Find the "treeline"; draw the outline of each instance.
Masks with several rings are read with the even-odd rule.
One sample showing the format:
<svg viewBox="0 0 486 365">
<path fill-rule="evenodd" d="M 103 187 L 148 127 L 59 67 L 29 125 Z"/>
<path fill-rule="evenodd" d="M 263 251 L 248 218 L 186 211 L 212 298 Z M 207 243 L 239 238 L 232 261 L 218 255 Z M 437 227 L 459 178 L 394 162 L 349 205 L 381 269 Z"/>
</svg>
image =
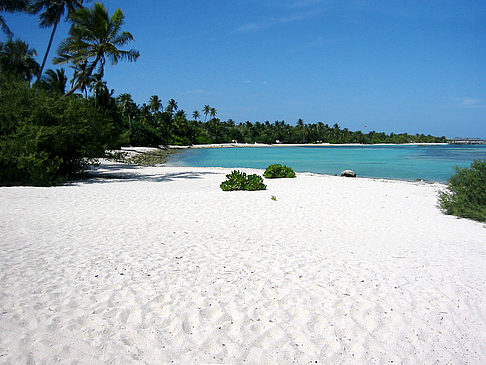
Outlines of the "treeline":
<svg viewBox="0 0 486 365">
<path fill-rule="evenodd" d="M 139 107 L 134 103 L 129 94 L 124 94 L 116 99 L 125 125 L 130 131 L 130 143 L 135 146 L 154 146 L 166 144 L 179 144 L 183 145 L 238 142 L 243 143 L 262 143 L 266 144 L 285 143 L 333 143 L 337 144 L 350 143 L 370 144 L 379 143 L 434 143 L 447 142 L 447 138 L 421 134 L 410 135 L 406 133 L 398 134 L 389 134 L 373 131 L 366 133 L 359 131 L 351 131 L 346 128 L 341 128 L 336 122 L 331 126 L 322 122 L 314 123 L 304 123 L 300 118 L 295 126 L 288 124 L 284 121 L 266 122 L 253 122 L 236 123 L 232 120 L 222 121 L 214 116 L 206 121 L 198 120 L 199 111 L 192 112 L 193 118 L 188 119 L 185 110 L 177 110 L 177 103 L 171 98 L 165 111 L 161 111 L 162 106 L 157 108 L 150 102 Z M 160 99 L 156 96 L 152 96 L 151 101 Z M 207 105 L 201 111 L 207 110 Z"/>
<path fill-rule="evenodd" d="M 445 137 L 417 135 L 352 132 L 335 124 L 313 123 L 308 125 L 300 119 L 294 127 L 283 121 L 236 123 L 232 120 L 222 121 L 218 118 L 216 109 L 207 105 L 188 116 L 178 105 L 174 99 L 170 99 L 165 106 L 156 94 L 145 103 L 138 106 L 127 92 L 116 96 L 104 79 L 104 68 L 107 61 L 114 65 L 120 61 L 137 61 L 139 51 L 124 48 L 134 39 L 130 33 L 122 29 L 124 16 L 119 8 L 110 15 L 102 3 L 95 3 L 89 8 L 83 7 L 83 0 L 0 0 L 0 28 L 8 39 L 0 43 L 0 184 L 24 184 L 47 185 L 64 182 L 84 170 L 94 158 L 102 157 L 105 150 L 127 145 L 139 146 L 182 145 L 237 142 L 244 143 L 383 143 L 446 142 Z M 51 27 L 52 31 L 40 64 L 36 61 L 37 52 L 22 40 L 15 39 L 2 13 L 20 11 L 37 16 L 40 27 Z M 58 45 L 53 64 L 69 66 L 71 73 L 62 68 L 44 70 L 57 24 L 64 19 L 72 24 L 68 36 Z"/>
</svg>

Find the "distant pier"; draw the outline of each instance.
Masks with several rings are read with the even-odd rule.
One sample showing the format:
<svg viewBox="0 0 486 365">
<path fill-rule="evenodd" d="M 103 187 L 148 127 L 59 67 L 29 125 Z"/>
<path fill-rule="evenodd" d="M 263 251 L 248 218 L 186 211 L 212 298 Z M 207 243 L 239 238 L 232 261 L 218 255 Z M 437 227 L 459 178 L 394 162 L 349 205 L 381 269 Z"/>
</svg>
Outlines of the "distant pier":
<svg viewBox="0 0 486 365">
<path fill-rule="evenodd" d="M 448 141 L 448 143 L 455 144 L 486 144 L 486 140 L 485 139 L 475 138 L 461 138 L 457 137 Z"/>
</svg>

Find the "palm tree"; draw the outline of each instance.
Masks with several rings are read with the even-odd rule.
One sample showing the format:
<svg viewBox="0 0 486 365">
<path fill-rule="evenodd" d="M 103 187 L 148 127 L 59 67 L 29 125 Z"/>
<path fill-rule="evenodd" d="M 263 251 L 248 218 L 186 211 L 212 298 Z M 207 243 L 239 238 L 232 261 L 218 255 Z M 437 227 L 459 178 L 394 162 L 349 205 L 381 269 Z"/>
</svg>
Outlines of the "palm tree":
<svg viewBox="0 0 486 365">
<path fill-rule="evenodd" d="M 217 112 L 215 108 L 213 107 L 211 107 L 209 113 L 212 118 L 214 118 L 216 116 Z"/>
<path fill-rule="evenodd" d="M 133 113 L 134 115 L 136 108 L 137 110 L 137 106 L 134 102 L 131 95 L 128 93 L 123 93 L 118 96 L 117 99 L 118 106 L 120 107 L 122 115 L 126 115 L 128 118 L 129 126 L 131 129 L 131 117 Z"/>
<path fill-rule="evenodd" d="M 59 64 L 63 64 L 69 62 L 79 65 L 86 64 L 86 69 L 73 86 L 65 95 L 70 95 L 79 88 L 90 77 L 97 66 L 101 78 L 103 77 L 106 58 L 110 58 L 112 65 L 116 64 L 121 60 L 136 61 L 139 56 L 139 52 L 135 50 L 124 50 L 117 48 L 125 45 L 133 40 L 133 36 L 128 32 L 120 30 L 124 20 L 124 16 L 121 10 L 117 9 L 110 18 L 102 3 L 95 3 L 93 8 L 81 8 L 75 11 L 71 16 L 71 20 L 73 24 L 69 32 L 70 36 L 66 40 L 62 42 L 58 50 L 59 56 L 54 59 L 54 63 Z"/>
<path fill-rule="evenodd" d="M 3 44 L 0 43 L 0 72 L 18 77 L 26 81 L 30 81 L 37 72 L 39 68 L 39 64 L 35 61 L 36 51 L 28 47 L 28 44 L 20 40 L 12 41 L 10 40 Z"/>
<path fill-rule="evenodd" d="M 27 0 L 0 0 L 0 12 L 8 12 L 25 11 L 28 9 L 29 1 Z M 12 38 L 13 34 L 9 27 L 7 25 L 3 17 L 0 14 L 0 27 L 2 30 L 8 37 L 10 39 Z"/>
<path fill-rule="evenodd" d="M 48 69 L 45 74 L 42 78 L 39 84 L 41 87 L 46 89 L 51 90 L 60 94 L 64 94 L 67 82 L 67 77 L 65 73 L 64 69 L 56 70 Z"/>
<path fill-rule="evenodd" d="M 83 0 L 34 0 L 32 7 L 32 13 L 38 13 L 43 11 L 40 15 L 40 26 L 44 28 L 52 27 L 52 29 L 47 48 L 40 67 L 36 83 L 39 82 L 50 50 L 57 27 L 66 9 L 67 11 L 67 19 L 78 9 L 82 7 Z"/>
<path fill-rule="evenodd" d="M 166 107 L 166 111 L 172 114 L 175 110 L 176 112 L 178 108 L 177 103 L 174 99 L 170 99 L 168 102 L 168 106 Z"/>
<path fill-rule="evenodd" d="M 203 108 L 203 110 L 202 110 L 205 115 L 205 122 L 207 118 L 207 117 L 211 110 L 210 106 L 209 105 L 205 105 Z"/>
<path fill-rule="evenodd" d="M 192 115 L 195 120 L 199 119 L 200 115 L 198 111 L 196 110 L 194 111 L 193 111 Z"/>
<path fill-rule="evenodd" d="M 162 108 L 162 103 L 158 96 L 156 95 L 154 95 L 150 97 L 149 102 L 149 106 L 150 110 L 154 113 L 158 111 Z"/>
</svg>

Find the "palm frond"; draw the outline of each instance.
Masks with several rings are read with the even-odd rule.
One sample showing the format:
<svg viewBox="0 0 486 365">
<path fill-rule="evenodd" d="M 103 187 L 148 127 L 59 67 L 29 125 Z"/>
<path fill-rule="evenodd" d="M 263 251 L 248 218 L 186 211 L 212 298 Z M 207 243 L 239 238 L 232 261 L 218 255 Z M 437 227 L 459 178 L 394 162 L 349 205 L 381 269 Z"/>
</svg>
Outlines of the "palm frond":
<svg viewBox="0 0 486 365">
<path fill-rule="evenodd" d="M 13 35 L 12 31 L 10 30 L 5 21 L 3 17 L 0 14 L 0 27 L 5 34 L 6 34 L 8 38 L 11 38 Z"/>
</svg>

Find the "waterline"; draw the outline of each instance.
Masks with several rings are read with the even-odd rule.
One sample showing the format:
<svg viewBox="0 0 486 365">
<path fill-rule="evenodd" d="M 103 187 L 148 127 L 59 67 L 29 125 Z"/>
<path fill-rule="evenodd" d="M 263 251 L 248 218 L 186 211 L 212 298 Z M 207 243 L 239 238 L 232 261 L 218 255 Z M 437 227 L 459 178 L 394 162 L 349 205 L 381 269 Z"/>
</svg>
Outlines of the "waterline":
<svg viewBox="0 0 486 365">
<path fill-rule="evenodd" d="M 356 172 L 359 177 L 381 178 L 413 181 L 417 179 L 436 182 L 445 182 L 455 173 L 454 166 L 467 167 L 474 159 L 486 159 L 486 145 L 473 146 L 461 145 L 374 145 L 352 146 L 313 146 L 284 147 L 232 148 L 208 149 L 188 149 L 170 157 L 167 164 L 173 166 L 218 167 L 241 168 L 254 168 L 263 169 L 273 163 L 281 163 L 290 166 L 297 172 L 309 172 L 335 175 L 346 169 L 350 169 Z"/>
</svg>

